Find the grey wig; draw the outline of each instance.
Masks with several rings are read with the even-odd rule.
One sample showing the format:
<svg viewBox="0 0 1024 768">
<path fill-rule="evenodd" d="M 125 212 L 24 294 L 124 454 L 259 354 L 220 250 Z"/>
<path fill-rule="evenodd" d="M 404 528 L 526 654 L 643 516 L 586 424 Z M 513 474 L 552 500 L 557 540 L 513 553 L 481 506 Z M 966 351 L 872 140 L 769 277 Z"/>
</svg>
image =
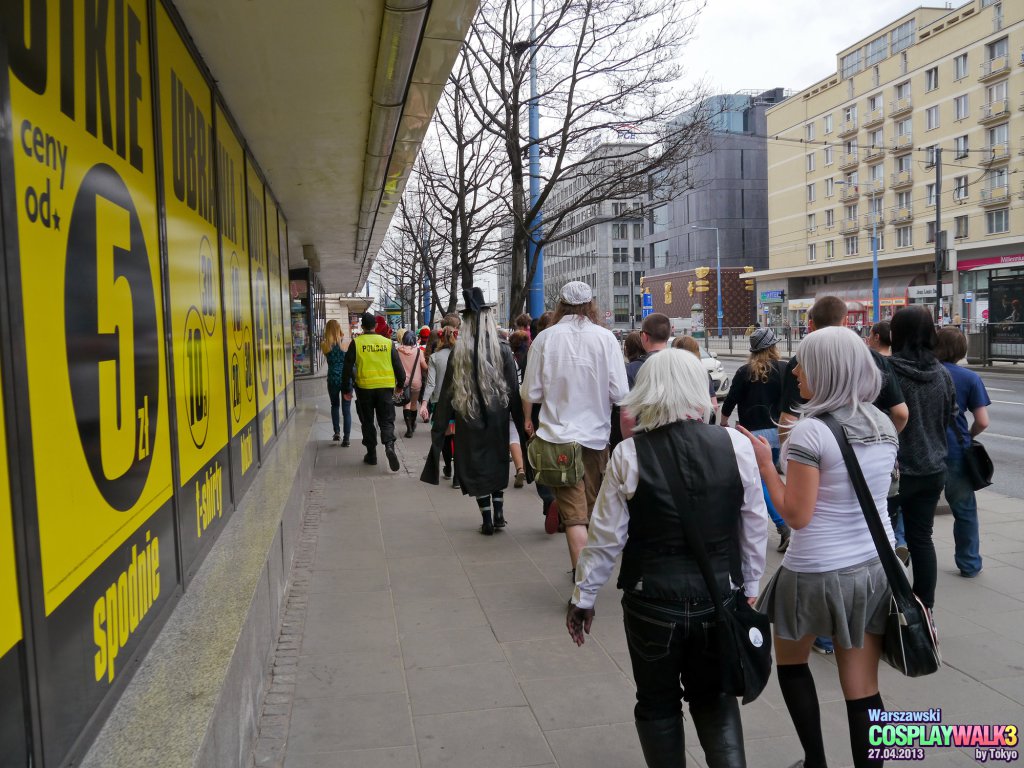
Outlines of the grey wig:
<svg viewBox="0 0 1024 768">
<path fill-rule="evenodd" d="M 502 359 L 496 325 L 490 309 L 481 309 L 478 314 L 468 316 L 461 328 L 459 338 L 451 354 L 450 365 L 453 369 L 452 384 L 452 406 L 466 420 L 476 420 L 486 408 L 486 404 L 497 403 L 506 408 L 510 399 L 503 371 Z M 480 406 L 477 387 L 474 383 L 474 349 L 477 356 L 477 372 L 479 383 L 479 393 L 485 401 L 484 410 Z"/>
</svg>

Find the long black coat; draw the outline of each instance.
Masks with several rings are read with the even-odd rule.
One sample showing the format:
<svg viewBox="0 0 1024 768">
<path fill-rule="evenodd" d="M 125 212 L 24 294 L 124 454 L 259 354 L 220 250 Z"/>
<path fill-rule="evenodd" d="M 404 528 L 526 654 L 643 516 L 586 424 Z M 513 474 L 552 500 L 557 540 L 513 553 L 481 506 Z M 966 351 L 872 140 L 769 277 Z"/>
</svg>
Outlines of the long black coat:
<svg viewBox="0 0 1024 768">
<path fill-rule="evenodd" d="M 433 416 L 431 449 L 420 477 L 421 481 L 437 485 L 440 479 L 439 462 L 445 432 L 451 419 L 455 419 L 455 453 L 454 470 L 464 495 L 482 496 L 507 488 L 509 475 L 509 423 L 510 415 L 518 431 L 524 456 L 526 452 L 526 438 L 517 371 L 513 355 L 507 344 L 498 345 L 501 352 L 503 373 L 509 392 L 508 407 L 492 404 L 477 419 L 467 420 L 456 412 L 451 403 L 451 391 L 454 368 L 448 365 Z M 524 459 L 527 482 L 533 482 L 533 472 Z"/>
</svg>

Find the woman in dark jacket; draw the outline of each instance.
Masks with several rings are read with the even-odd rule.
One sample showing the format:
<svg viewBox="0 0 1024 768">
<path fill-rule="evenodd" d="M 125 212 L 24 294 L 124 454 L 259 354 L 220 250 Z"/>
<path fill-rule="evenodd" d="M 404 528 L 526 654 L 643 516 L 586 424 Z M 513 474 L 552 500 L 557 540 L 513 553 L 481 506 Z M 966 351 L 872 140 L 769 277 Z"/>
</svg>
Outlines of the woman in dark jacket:
<svg viewBox="0 0 1024 768">
<path fill-rule="evenodd" d="M 929 610 L 934 606 L 937 575 L 937 562 L 932 536 L 935 510 L 945 482 L 947 445 L 946 430 L 956 413 L 956 393 L 951 377 L 934 354 L 937 337 L 932 316 L 923 306 L 910 306 L 895 312 L 891 322 L 892 355 L 888 361 L 897 379 L 909 410 L 907 426 L 899 434 L 899 451 L 900 487 L 896 502 L 902 512 L 906 539 L 912 562 L 915 593 Z"/>
<path fill-rule="evenodd" d="M 438 485 L 438 463 L 449 419 L 455 420 L 455 451 L 454 474 L 464 494 L 474 496 L 482 516 L 481 533 L 491 535 L 506 524 L 503 512 L 503 491 L 508 486 L 510 416 L 520 436 L 525 435 L 516 364 L 509 346 L 500 342 L 492 312 L 484 305 L 481 290 L 464 291 L 466 309 L 458 343 L 452 352 L 434 414 L 431 451 L 421 476 L 422 481 Z M 532 481 L 532 470 L 527 469 L 526 479 Z"/>
</svg>

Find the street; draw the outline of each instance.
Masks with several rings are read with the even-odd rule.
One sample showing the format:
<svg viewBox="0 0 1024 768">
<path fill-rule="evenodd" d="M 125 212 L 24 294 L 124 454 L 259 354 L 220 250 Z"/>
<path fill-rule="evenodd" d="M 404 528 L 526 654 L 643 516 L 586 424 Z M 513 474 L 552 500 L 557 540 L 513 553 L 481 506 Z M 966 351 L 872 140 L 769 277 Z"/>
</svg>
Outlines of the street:
<svg viewBox="0 0 1024 768">
<path fill-rule="evenodd" d="M 995 466 L 992 490 L 1014 498 L 1024 499 L 1024 375 L 1017 374 L 978 371 L 993 402 L 989 408 L 990 427 L 978 437 L 978 442 L 984 444 Z M 745 362 L 744 358 L 719 356 L 725 370 L 731 376 Z"/>
</svg>

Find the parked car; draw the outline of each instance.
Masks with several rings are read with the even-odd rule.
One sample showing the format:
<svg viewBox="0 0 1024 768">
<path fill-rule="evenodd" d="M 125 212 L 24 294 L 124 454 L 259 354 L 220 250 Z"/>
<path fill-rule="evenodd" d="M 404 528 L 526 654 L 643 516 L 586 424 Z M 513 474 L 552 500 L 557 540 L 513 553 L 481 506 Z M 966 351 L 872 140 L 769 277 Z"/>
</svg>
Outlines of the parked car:
<svg viewBox="0 0 1024 768">
<path fill-rule="evenodd" d="M 717 355 L 701 346 L 701 360 L 717 388 L 716 394 L 720 402 L 728 394 L 731 384 L 731 378 L 724 370 L 722 363 L 717 359 Z"/>
</svg>

